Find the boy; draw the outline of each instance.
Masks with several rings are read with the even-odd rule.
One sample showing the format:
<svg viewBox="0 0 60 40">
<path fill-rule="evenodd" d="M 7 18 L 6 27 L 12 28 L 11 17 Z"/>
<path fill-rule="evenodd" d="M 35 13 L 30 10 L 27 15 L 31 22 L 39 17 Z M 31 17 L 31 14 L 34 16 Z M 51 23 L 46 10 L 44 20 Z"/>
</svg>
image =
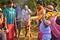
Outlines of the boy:
<svg viewBox="0 0 60 40">
<path fill-rule="evenodd" d="M 21 7 L 17 5 L 16 5 L 14 2 L 13 7 L 16 11 L 16 22 L 17 20 L 16 24 L 17 22 L 17 27 L 16 26 L 15 31 L 16 37 L 17 35 L 16 27 L 17 28 L 18 30 L 18 38 L 19 38 L 21 30 L 21 15 L 22 17 L 21 11 Z"/>
<path fill-rule="evenodd" d="M 5 8 L 3 12 L 4 14 L 6 19 L 5 19 L 6 21 L 5 26 L 6 24 L 7 32 L 7 40 L 14 40 L 14 22 L 17 27 L 16 22 L 16 11 L 13 7 L 13 2 L 11 1 L 6 2 L 8 3 L 8 7 L 6 9 Z"/>
</svg>

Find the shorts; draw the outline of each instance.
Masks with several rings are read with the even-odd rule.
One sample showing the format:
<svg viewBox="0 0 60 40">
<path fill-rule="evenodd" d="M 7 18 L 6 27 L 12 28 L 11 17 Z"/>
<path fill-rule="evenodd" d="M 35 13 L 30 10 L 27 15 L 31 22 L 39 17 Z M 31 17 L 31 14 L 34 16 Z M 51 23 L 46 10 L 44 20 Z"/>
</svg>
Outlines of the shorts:
<svg viewBox="0 0 60 40">
<path fill-rule="evenodd" d="M 17 27 L 20 32 L 21 29 L 21 21 L 17 21 Z"/>
</svg>

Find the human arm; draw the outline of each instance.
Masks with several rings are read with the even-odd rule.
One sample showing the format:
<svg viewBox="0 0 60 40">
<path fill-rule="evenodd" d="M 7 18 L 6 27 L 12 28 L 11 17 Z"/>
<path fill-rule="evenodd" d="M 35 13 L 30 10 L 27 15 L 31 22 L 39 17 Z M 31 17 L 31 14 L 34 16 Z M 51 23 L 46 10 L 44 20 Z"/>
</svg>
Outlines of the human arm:
<svg viewBox="0 0 60 40">
<path fill-rule="evenodd" d="M 51 22 L 50 23 L 49 17 L 47 20 L 46 18 L 46 14 L 48 16 L 45 11 L 45 9 L 43 15 L 43 20 L 45 27 L 48 27 L 49 26 Z"/>
<path fill-rule="evenodd" d="M 16 19 L 16 15 L 14 18 L 14 23 L 16 28 L 17 26 L 16 21 L 17 23 Z"/>
</svg>

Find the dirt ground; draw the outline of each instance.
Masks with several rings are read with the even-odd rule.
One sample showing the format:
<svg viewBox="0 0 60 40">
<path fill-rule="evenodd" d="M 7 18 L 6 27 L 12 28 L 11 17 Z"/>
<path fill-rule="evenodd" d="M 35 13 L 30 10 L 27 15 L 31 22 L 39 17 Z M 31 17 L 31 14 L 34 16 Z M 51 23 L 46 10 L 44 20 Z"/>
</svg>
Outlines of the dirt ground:
<svg viewBox="0 0 60 40">
<path fill-rule="evenodd" d="M 38 34 L 38 27 L 34 29 L 31 29 L 31 33 L 32 35 L 31 40 L 37 40 Z M 26 36 L 25 38 L 25 31 L 26 33 L 24 25 L 20 25 L 23 27 L 21 27 L 21 31 L 20 35 L 19 40 L 25 40 Z M 14 40 L 18 40 L 18 38 L 14 37 Z M 34 26 L 35 26 L 35 25 L 34 24 Z M 16 30 L 17 30 L 17 29 L 16 28 Z M 17 32 L 18 34 L 18 31 Z"/>
</svg>

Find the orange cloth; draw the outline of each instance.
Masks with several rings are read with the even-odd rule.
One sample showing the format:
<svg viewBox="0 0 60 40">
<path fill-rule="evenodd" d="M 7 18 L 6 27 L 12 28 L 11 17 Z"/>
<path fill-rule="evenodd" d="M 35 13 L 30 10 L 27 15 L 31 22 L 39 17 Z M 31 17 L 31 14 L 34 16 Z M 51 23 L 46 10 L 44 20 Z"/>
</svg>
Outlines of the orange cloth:
<svg viewBox="0 0 60 40">
<path fill-rule="evenodd" d="M 43 16 L 43 11 L 44 9 L 41 5 L 41 10 L 38 10 L 37 8 L 36 12 L 37 16 L 31 17 L 33 20 L 41 20 Z"/>
<path fill-rule="evenodd" d="M 0 17 L 0 26 L 3 22 L 1 18 Z"/>
<path fill-rule="evenodd" d="M 33 20 L 41 20 L 43 16 L 43 14 L 42 14 L 38 16 L 34 16 L 29 19 Z"/>
<path fill-rule="evenodd" d="M 42 13 L 44 9 L 45 8 L 41 7 L 41 10 L 36 9 L 38 10 L 36 10 L 36 14 L 38 15 L 42 14 Z"/>
<path fill-rule="evenodd" d="M 1 18 L 0 19 L 0 30 L 2 28 L 2 24 L 3 22 Z"/>
<path fill-rule="evenodd" d="M 47 20 L 50 16 L 51 17 L 55 16 L 55 13 L 53 12 L 49 12 L 47 13 L 46 14 L 46 15 Z"/>
</svg>

